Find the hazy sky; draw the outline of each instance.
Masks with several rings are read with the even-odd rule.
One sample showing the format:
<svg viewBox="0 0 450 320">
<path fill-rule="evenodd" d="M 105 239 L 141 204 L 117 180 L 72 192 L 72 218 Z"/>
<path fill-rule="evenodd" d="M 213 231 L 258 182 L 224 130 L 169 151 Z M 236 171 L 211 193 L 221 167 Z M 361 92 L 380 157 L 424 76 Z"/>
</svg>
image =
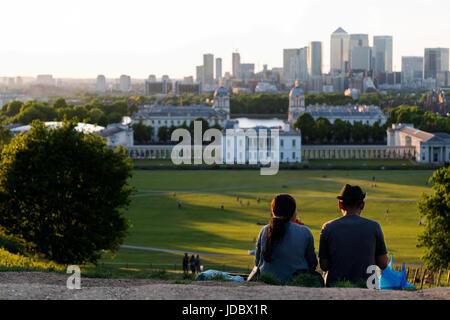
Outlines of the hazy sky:
<svg viewBox="0 0 450 320">
<path fill-rule="evenodd" d="M 329 70 L 329 45 L 331 33 L 340 26 L 350 33 L 368 33 L 371 46 L 373 35 L 392 35 L 394 39 L 394 70 L 400 70 L 402 55 L 423 55 L 424 47 L 450 47 L 450 1 L 446 0 L 339 0 L 269 0 L 157 0 L 1 0 L 1 14 L 0 76 L 34 76 L 47 72 L 57 77 L 95 77 L 100 73 L 109 78 L 127 74 L 137 78 L 146 78 L 150 74 L 161 75 L 166 74 L 176 78 L 195 74 L 195 65 L 202 65 L 202 53 L 211 53 L 223 59 L 223 71 L 231 70 L 231 53 L 238 48 L 242 62 L 255 63 L 258 72 L 264 63 L 272 67 L 282 67 L 282 48 L 296 48 L 306 46 L 309 41 L 322 41 L 324 53 L 324 72 Z"/>
</svg>

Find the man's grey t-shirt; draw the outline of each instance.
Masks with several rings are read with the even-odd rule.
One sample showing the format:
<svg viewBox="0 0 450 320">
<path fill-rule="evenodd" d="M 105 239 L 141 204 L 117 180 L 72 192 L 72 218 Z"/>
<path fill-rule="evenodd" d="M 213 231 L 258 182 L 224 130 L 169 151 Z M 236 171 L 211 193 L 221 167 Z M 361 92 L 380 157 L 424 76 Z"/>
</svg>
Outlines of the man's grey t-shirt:
<svg viewBox="0 0 450 320">
<path fill-rule="evenodd" d="M 323 225 L 320 238 L 319 253 L 319 258 L 328 260 L 329 264 L 329 268 L 326 279 L 327 286 L 331 285 L 337 281 L 346 280 L 356 283 L 361 280 L 366 280 L 370 275 L 366 272 L 368 266 L 376 264 L 376 256 L 382 255 L 387 253 L 383 234 L 380 225 L 375 221 L 361 217 L 357 215 L 349 215 L 328 222 Z"/>
<path fill-rule="evenodd" d="M 265 247 L 265 240 L 269 224 L 262 228 L 258 238 L 255 256 L 255 265 L 259 267 L 261 274 L 270 273 L 282 281 L 288 281 L 294 273 L 300 270 L 312 271 L 316 269 L 318 263 L 314 247 L 314 239 L 312 234 L 308 227 L 289 222 L 286 227 L 286 232 L 283 238 L 273 248 L 272 262 L 264 261 L 263 254 Z"/>
</svg>

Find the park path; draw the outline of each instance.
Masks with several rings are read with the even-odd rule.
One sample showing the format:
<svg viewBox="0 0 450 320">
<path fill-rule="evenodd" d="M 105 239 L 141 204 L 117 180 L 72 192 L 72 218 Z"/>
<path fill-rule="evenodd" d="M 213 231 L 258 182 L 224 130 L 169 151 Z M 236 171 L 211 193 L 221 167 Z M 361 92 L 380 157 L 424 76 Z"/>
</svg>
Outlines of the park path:
<svg viewBox="0 0 450 320">
<path fill-rule="evenodd" d="M 132 249 L 148 251 L 153 251 L 169 253 L 180 253 L 184 254 L 185 253 L 192 254 L 196 254 L 208 256 L 235 256 L 244 255 L 242 254 L 231 254 L 219 253 L 203 252 L 184 250 L 168 249 L 139 246 L 129 245 L 123 244 L 125 245 L 121 245 L 121 248 Z"/>
</svg>

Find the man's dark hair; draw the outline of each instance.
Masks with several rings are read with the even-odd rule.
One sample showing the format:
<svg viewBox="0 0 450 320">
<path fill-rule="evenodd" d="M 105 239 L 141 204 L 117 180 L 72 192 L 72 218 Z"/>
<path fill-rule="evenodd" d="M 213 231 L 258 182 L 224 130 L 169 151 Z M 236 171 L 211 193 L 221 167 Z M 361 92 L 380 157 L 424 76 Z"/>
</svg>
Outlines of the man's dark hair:
<svg viewBox="0 0 450 320">
<path fill-rule="evenodd" d="M 351 209 L 356 209 L 360 207 L 360 206 L 364 201 L 365 200 L 348 199 L 350 200 L 345 200 L 341 201 L 343 208 L 347 211 Z"/>
</svg>

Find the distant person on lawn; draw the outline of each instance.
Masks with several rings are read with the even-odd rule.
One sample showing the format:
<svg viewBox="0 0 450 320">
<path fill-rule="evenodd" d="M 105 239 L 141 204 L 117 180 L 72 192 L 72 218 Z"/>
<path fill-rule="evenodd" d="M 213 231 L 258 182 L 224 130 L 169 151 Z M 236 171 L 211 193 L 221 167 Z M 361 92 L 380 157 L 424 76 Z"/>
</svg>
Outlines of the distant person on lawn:
<svg viewBox="0 0 450 320">
<path fill-rule="evenodd" d="M 339 207 L 343 217 L 327 222 L 322 227 L 322 231 L 320 236 L 319 257 L 320 266 L 322 270 L 327 272 L 325 280 L 327 286 L 331 286 L 338 281 L 349 281 L 357 285 L 360 281 L 366 281 L 370 274 L 367 274 L 367 267 L 371 265 L 376 265 L 384 270 L 388 265 L 387 252 L 382 231 L 380 225 L 376 222 L 359 216 L 365 205 L 364 200 L 366 195 L 359 186 L 352 186 L 347 184 L 343 187 L 339 196 Z"/>
<path fill-rule="evenodd" d="M 199 256 L 198 253 L 195 259 L 195 262 L 196 272 L 199 273 L 201 272 L 201 261 Z"/>
<path fill-rule="evenodd" d="M 188 273 L 188 270 L 189 258 L 187 253 L 186 252 L 183 258 L 183 272 Z"/>
<path fill-rule="evenodd" d="M 195 262 L 196 260 L 194 256 L 195 255 L 192 255 L 189 261 L 190 263 L 190 267 L 192 274 L 195 274 L 196 272 L 196 266 Z"/>
<path fill-rule="evenodd" d="M 279 194 L 271 201 L 272 216 L 270 223 L 262 228 L 258 237 L 255 256 L 255 265 L 259 268 L 260 274 L 270 273 L 281 281 L 288 281 L 295 273 L 302 272 L 314 272 L 318 264 L 315 252 L 313 236 L 309 228 L 295 223 L 297 217 L 296 204 L 295 199 L 287 194 Z"/>
</svg>

